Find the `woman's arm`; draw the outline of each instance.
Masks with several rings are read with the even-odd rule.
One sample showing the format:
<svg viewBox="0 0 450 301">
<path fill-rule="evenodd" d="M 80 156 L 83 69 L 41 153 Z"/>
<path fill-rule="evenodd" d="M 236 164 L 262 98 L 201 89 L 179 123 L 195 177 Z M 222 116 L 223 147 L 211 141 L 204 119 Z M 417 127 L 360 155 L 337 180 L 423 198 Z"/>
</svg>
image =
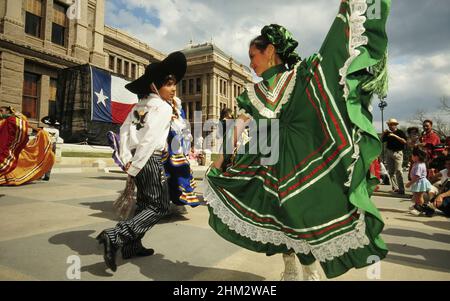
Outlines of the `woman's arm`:
<svg viewBox="0 0 450 301">
<path fill-rule="evenodd" d="M 235 149 L 237 142 L 239 138 L 242 134 L 245 129 L 247 123 L 250 119 L 250 117 L 244 114 L 241 114 L 236 121 L 236 126 L 235 124 L 234 130 L 233 149 Z M 213 166 L 218 169 L 221 170 L 224 162 L 224 155 L 220 154 L 218 158 L 213 162 Z"/>
</svg>

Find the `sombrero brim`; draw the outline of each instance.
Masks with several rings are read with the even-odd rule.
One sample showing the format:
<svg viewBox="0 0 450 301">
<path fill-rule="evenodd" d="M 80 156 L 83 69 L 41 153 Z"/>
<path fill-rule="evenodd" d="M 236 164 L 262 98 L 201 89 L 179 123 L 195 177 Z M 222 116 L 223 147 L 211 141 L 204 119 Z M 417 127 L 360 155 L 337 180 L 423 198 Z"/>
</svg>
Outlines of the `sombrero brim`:
<svg viewBox="0 0 450 301">
<path fill-rule="evenodd" d="M 157 80 L 164 79 L 167 75 L 174 75 L 178 83 L 184 76 L 186 72 L 187 68 L 187 62 L 186 58 L 184 54 L 180 52 L 174 52 L 165 59 L 163 61 L 150 64 L 146 69 L 144 75 L 143 75 L 134 81 L 124 87 L 134 94 L 141 94 L 145 95 L 150 93 L 150 85 Z"/>
</svg>

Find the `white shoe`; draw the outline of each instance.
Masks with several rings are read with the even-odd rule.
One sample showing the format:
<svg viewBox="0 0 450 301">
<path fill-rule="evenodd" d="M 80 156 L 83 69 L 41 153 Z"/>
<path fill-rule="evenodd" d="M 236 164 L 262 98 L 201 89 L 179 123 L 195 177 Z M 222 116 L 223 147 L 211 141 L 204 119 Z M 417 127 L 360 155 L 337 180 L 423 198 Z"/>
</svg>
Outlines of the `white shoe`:
<svg viewBox="0 0 450 301">
<path fill-rule="evenodd" d="M 303 280 L 306 281 L 318 281 L 322 280 L 321 274 L 320 274 L 318 269 L 317 268 L 317 262 L 314 262 L 314 263 L 308 266 L 302 265 L 303 276 Z"/>
<path fill-rule="evenodd" d="M 283 260 L 285 265 L 285 269 L 283 273 L 281 275 L 281 280 L 284 281 L 299 281 L 299 272 L 296 263 L 296 257 L 295 253 L 291 253 L 293 254 L 283 254 Z"/>
<path fill-rule="evenodd" d="M 416 216 L 420 216 L 421 214 L 421 212 L 419 211 L 414 208 L 412 209 L 408 212 L 412 215 Z"/>
</svg>

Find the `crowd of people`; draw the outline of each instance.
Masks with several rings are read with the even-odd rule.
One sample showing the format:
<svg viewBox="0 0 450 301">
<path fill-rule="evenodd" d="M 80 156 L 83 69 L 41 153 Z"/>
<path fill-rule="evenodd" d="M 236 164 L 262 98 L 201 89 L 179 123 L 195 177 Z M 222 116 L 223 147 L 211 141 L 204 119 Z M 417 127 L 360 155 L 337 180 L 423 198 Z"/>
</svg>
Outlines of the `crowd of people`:
<svg viewBox="0 0 450 301">
<path fill-rule="evenodd" d="M 392 187 L 392 192 L 401 195 L 405 195 L 405 189 L 409 189 L 412 193 L 412 204 L 409 209 L 411 215 L 432 217 L 437 210 L 450 217 L 450 184 L 448 180 L 448 170 L 450 167 L 450 137 L 441 137 L 437 132 L 433 130 L 433 120 L 424 120 L 422 126 L 422 133 L 418 127 L 411 127 L 407 128 L 406 133 L 398 128 L 399 122 L 395 119 L 389 119 L 387 123 L 388 128 L 382 135 L 382 142 L 386 143 L 385 161 L 387 169 L 387 175 L 389 180 L 384 179 L 384 185 L 389 183 Z M 407 183 L 405 184 L 403 172 L 405 166 L 408 171 L 407 178 Z M 405 159 L 408 164 L 403 164 Z"/>
<path fill-rule="evenodd" d="M 302 60 L 295 50 L 299 44 L 285 27 L 275 24 L 264 26 L 260 34 L 249 43 L 250 66 L 263 81 L 249 86 L 236 100 L 239 108 L 237 119 L 244 125 L 254 120 L 257 138 L 262 130 L 271 130 L 271 125 L 267 121 L 276 119 L 280 123 L 276 137 L 280 146 L 278 160 L 274 164 L 265 163 L 268 156 L 259 146 L 256 152 L 235 152 L 240 146 L 237 138 L 245 134 L 246 126 L 231 128 L 233 154 L 222 154 L 211 165 L 206 173 L 204 199 L 209 209 L 209 226 L 224 239 L 249 250 L 270 255 L 282 254 L 285 265 L 284 280 L 297 280 L 297 260 L 302 266 L 305 280 L 321 279 L 318 270 L 319 263 L 328 278 L 338 277 L 352 268 L 362 268 L 371 264 L 368 258 L 376 256 L 381 261 L 389 252 L 380 235 L 385 225 L 380 213 L 369 197 L 374 188 L 368 167 L 381 153 L 381 143 L 372 124 L 369 104 L 373 94 L 381 97 L 386 93 L 386 75 L 387 36 L 384 28 L 389 13 L 390 0 L 380 0 L 380 17 L 366 22 L 364 6 L 353 5 L 352 1 L 341 1 L 338 15 L 318 53 Z M 124 259 L 154 255 L 154 250 L 141 244 L 145 233 L 170 212 L 170 204 L 198 206 L 200 201 L 194 192 L 195 186 L 187 157 L 194 156 L 198 148 L 194 142 L 194 155 L 185 142 L 193 137 L 187 132 L 186 118 L 179 101 L 176 100 L 176 86 L 186 75 L 187 61 L 183 53 L 175 52 L 162 61 L 147 65 L 144 75 L 125 86 L 140 99 L 120 129 L 119 137 L 113 136 L 111 140 L 118 156 L 114 156 L 128 175 L 127 187 L 137 188 L 135 211 L 113 227 L 103 230 L 96 238 L 104 248 L 103 261 L 113 271 L 117 270 L 116 253 L 120 250 Z M 420 136 L 417 128 L 408 129 L 408 137 L 394 118 L 388 121 L 388 128 L 381 140 L 386 143 L 386 164 L 393 192 L 404 196 L 407 188 L 413 192 L 412 214 L 432 215 L 438 209 L 448 213 L 448 167 L 450 167 L 448 139 L 446 147 L 432 129 L 429 119 L 423 125 L 424 132 Z M 6 157 L 10 155 L 14 160 L 25 147 L 25 139 L 11 154 L 3 154 L 0 168 L 10 171 Z M 407 147 L 411 148 L 409 181 L 403 180 L 403 163 Z M 225 109 L 221 117 L 222 126 L 233 116 Z M 441 187 L 431 185 L 440 180 Z"/>
</svg>

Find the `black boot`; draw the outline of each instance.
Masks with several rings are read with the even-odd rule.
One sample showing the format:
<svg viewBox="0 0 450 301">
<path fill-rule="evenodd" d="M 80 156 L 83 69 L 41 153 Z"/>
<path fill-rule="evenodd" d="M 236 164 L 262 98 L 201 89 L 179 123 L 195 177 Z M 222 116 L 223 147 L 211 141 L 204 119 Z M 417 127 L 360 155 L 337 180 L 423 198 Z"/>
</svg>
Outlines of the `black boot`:
<svg viewBox="0 0 450 301">
<path fill-rule="evenodd" d="M 104 244 L 104 259 L 106 266 L 112 270 L 114 273 L 117 269 L 116 260 L 116 249 L 107 234 L 103 231 L 98 235 L 96 239 L 99 241 L 99 244 Z"/>
<path fill-rule="evenodd" d="M 435 210 L 428 205 L 426 203 L 424 206 L 423 204 L 423 209 L 426 217 L 433 217 L 434 213 L 435 215 Z"/>
</svg>

